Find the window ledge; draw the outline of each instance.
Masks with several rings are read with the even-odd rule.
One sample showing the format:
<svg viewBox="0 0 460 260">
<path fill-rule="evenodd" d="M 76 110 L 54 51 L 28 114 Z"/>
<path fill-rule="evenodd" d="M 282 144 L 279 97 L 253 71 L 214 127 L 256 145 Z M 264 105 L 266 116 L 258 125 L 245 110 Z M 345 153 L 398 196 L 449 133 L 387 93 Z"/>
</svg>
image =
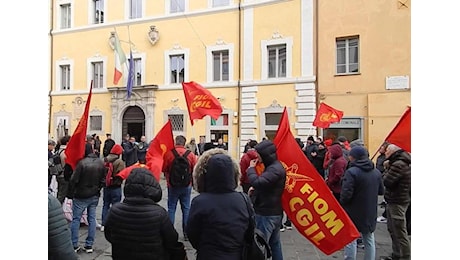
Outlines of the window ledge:
<svg viewBox="0 0 460 260">
<path fill-rule="evenodd" d="M 336 74 L 334 75 L 335 77 L 346 76 L 361 75 L 361 73 L 359 72 L 355 72 L 357 73 L 346 73 Z"/>
</svg>

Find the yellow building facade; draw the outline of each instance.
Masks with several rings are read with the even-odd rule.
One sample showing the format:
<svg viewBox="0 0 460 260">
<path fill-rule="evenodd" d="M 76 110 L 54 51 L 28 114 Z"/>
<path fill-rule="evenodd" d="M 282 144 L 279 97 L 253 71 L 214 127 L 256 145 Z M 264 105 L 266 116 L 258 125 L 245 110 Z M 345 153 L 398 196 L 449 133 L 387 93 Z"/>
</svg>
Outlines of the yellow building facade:
<svg viewBox="0 0 460 260">
<path fill-rule="evenodd" d="M 204 136 L 207 142 L 216 142 L 221 137 L 227 145 L 231 155 L 238 157 L 248 139 L 260 140 L 264 137 L 273 138 L 284 106 L 288 108 L 293 134 L 303 139 L 317 132 L 312 126 L 316 108 L 316 98 L 314 58 L 314 6 L 312 0 L 287 1 L 271 0 L 160 0 L 156 1 L 138 0 L 52 0 L 51 59 L 50 119 L 49 134 L 56 139 L 66 133 L 72 135 L 84 110 L 92 79 L 94 83 L 87 134 L 98 134 L 104 142 L 106 133 L 110 133 L 118 144 L 126 133 L 139 139 L 142 134 L 150 141 L 167 121 L 171 118 L 174 135 L 184 135 L 188 139 Z M 212 120 L 207 116 L 191 125 L 181 83 L 195 81 L 211 91 L 220 101 L 224 109 L 221 117 L 217 120 Z M 115 53 L 113 49 L 113 38 L 116 34 L 119 38 L 125 55 L 129 59 L 131 49 L 134 64 L 135 82 L 131 99 L 127 98 L 126 88 L 127 76 L 127 61 L 123 77 L 117 85 L 113 84 Z"/>
<path fill-rule="evenodd" d="M 318 1 L 317 35 L 318 71 L 318 102 L 323 102 L 337 109 L 344 111 L 344 117 L 340 123 L 332 124 L 329 129 L 318 131 L 326 138 L 332 138 L 342 135 L 346 136 L 350 141 L 357 138 L 362 138 L 372 156 L 396 124 L 411 102 L 410 78 L 411 72 L 411 10 L 410 1 L 354 1 L 332 0 L 330 1 Z"/>
</svg>

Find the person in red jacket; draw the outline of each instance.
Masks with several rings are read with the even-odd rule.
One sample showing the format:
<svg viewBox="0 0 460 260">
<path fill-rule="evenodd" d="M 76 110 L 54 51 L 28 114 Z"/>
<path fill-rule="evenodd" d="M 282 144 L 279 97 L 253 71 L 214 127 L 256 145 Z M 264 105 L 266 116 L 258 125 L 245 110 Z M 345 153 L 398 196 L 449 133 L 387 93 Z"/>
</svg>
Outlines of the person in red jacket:
<svg viewBox="0 0 460 260">
<path fill-rule="evenodd" d="M 182 214 L 182 229 L 184 233 L 184 240 L 188 242 L 188 238 L 185 232 L 190 209 L 191 201 L 191 197 L 192 181 L 190 181 L 189 185 L 185 187 L 172 187 L 170 183 L 170 174 L 173 162 L 175 157 L 172 150 L 165 154 L 164 158 L 163 169 L 167 183 L 168 195 L 168 211 L 169 217 L 172 223 L 175 223 L 175 214 L 177 206 L 177 202 L 180 201 L 181 208 Z M 186 138 L 182 135 L 178 135 L 175 139 L 175 149 L 179 156 L 183 156 L 187 150 L 185 147 L 186 142 Z M 197 157 L 194 153 L 190 152 L 187 157 L 189 164 L 189 173 L 192 174 L 197 161 Z M 190 178 L 192 180 L 191 175 Z"/>
<path fill-rule="evenodd" d="M 341 185 L 341 180 L 344 173 L 347 167 L 347 162 L 343 156 L 342 147 L 338 144 L 333 144 L 329 149 L 330 154 L 332 162 L 329 168 L 328 178 L 326 179 L 326 183 L 331 190 L 337 201 L 340 201 Z"/>
<path fill-rule="evenodd" d="M 250 187 L 251 186 L 247 177 L 247 169 L 248 169 L 250 165 L 250 161 L 258 158 L 258 156 L 257 151 L 253 148 L 259 143 L 255 140 L 251 140 L 248 144 L 248 149 L 245 154 L 244 154 L 240 160 L 240 171 L 241 169 L 240 183 L 243 189 L 243 192 L 247 194 Z"/>
</svg>

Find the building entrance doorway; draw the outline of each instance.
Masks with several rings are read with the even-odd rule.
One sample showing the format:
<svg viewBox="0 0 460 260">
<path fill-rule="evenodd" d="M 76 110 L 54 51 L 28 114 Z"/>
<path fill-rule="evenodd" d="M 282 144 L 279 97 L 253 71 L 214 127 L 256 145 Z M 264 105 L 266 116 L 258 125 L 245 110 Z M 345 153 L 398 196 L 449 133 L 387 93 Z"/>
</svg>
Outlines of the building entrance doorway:
<svg viewBox="0 0 460 260">
<path fill-rule="evenodd" d="M 136 106 L 131 106 L 126 109 L 126 110 L 123 116 L 122 125 L 122 132 L 124 137 L 127 133 L 131 136 L 136 138 L 136 141 L 140 142 L 140 137 L 144 135 L 145 135 L 145 115 L 143 111 L 140 107 Z"/>
</svg>

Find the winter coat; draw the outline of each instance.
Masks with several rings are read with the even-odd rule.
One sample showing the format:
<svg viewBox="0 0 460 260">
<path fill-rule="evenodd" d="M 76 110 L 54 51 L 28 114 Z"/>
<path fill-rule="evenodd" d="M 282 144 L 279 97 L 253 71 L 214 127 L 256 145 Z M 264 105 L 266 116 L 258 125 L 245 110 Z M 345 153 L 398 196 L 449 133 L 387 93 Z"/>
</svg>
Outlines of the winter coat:
<svg viewBox="0 0 460 260">
<path fill-rule="evenodd" d="M 241 175 L 240 182 L 241 184 L 245 184 L 249 183 L 249 181 L 247 177 L 247 169 L 249 168 L 250 162 L 251 160 L 259 158 L 256 150 L 252 148 L 251 148 L 241 157 L 240 161 L 240 165 Z"/>
<path fill-rule="evenodd" d="M 284 190 L 286 178 L 286 171 L 278 159 L 276 153 L 276 147 L 272 141 L 268 140 L 264 140 L 255 146 L 255 148 L 262 159 L 265 169 L 259 177 L 254 167 L 250 167 L 247 171 L 249 182 L 255 189 L 251 195 L 251 199 L 254 205 L 255 213 L 264 216 L 269 216 L 282 215 L 283 211 L 281 203 L 281 197 Z"/>
<path fill-rule="evenodd" d="M 396 151 L 388 158 L 389 166 L 384 173 L 383 178 L 385 189 L 385 193 L 384 198 L 387 203 L 398 204 L 408 204 L 411 199 L 411 155 L 403 150 Z"/>
<path fill-rule="evenodd" d="M 68 224 L 66 219 L 65 219 L 61 204 L 52 194 L 48 193 L 48 260 L 59 260 L 63 259 L 70 260 L 78 259 L 77 255 L 74 251 L 71 239 L 71 232 Z"/>
<path fill-rule="evenodd" d="M 316 151 L 317 155 L 313 157 L 312 162 L 312 163 L 315 168 L 322 177 L 324 178 L 324 170 L 323 165 L 325 157 L 327 150 L 325 149 L 319 149 Z"/>
<path fill-rule="evenodd" d="M 137 146 L 136 150 L 137 154 L 137 158 L 139 162 L 146 162 L 146 154 L 149 147 L 149 143 L 145 142 L 140 142 Z M 138 148 L 141 147 L 142 147 L 142 149 Z"/>
<path fill-rule="evenodd" d="M 107 162 L 108 162 L 112 163 L 113 169 L 112 175 L 114 179 L 114 180 L 112 183 L 114 184 L 109 187 L 117 187 L 117 188 L 121 187 L 121 185 L 123 181 L 120 177 L 116 176 L 116 175 L 124 169 L 126 168 L 125 162 L 121 159 L 119 155 L 115 154 L 109 154 L 106 158 Z"/>
<path fill-rule="evenodd" d="M 126 165 L 126 167 L 128 167 L 134 164 L 138 161 L 137 154 L 137 152 L 134 144 L 130 142 L 126 141 L 122 143 L 123 153 L 123 160 L 125 161 Z"/>
<path fill-rule="evenodd" d="M 307 146 L 304 151 L 305 156 L 309 159 L 310 162 L 314 161 L 313 160 L 313 156 L 310 154 L 313 152 L 317 152 L 318 150 L 318 145 L 314 143 L 312 144 Z"/>
<path fill-rule="evenodd" d="M 100 191 L 104 184 L 105 180 L 106 169 L 102 160 L 93 153 L 78 162 L 74 173 L 73 173 L 69 183 L 69 187 L 68 198 L 73 198 L 82 199 L 89 198 L 95 196 L 100 196 Z"/>
<path fill-rule="evenodd" d="M 335 144 L 328 148 L 331 156 L 332 163 L 329 169 L 328 178 L 326 182 L 331 191 L 338 194 L 341 192 L 341 180 L 346 169 L 347 165 L 347 161 L 344 159 L 342 149 L 339 144 Z"/>
<path fill-rule="evenodd" d="M 244 198 L 241 193 L 234 191 L 238 185 L 239 174 L 237 162 L 232 159 L 226 152 L 221 149 L 214 149 L 204 153 L 200 158 L 194 172 L 194 180 L 195 188 L 200 194 L 193 198 L 186 228 L 186 232 L 190 242 L 197 251 L 197 259 L 241 260 L 242 256 L 244 243 L 244 234 L 248 228 L 249 222 L 249 215 Z"/>
<path fill-rule="evenodd" d="M 359 231 L 363 233 L 369 233 L 374 232 L 376 228 L 376 224 L 378 200 L 378 195 L 383 195 L 384 189 L 380 172 L 375 168 L 373 163 L 367 156 L 366 158 L 357 160 L 351 162 L 351 167 L 347 169 L 343 178 L 340 199 L 340 203 L 351 219 Z"/>
<path fill-rule="evenodd" d="M 168 257 L 178 245 L 178 234 L 170 220 L 167 211 L 161 206 L 157 204 L 162 199 L 162 190 L 159 184 L 153 176 L 151 172 L 144 168 L 135 168 L 131 173 L 127 179 L 124 188 L 125 199 L 121 202 L 113 205 L 108 213 L 104 233 L 105 238 L 112 244 L 112 258 L 123 260 L 127 259 L 142 260 L 170 259 Z M 182 248 L 180 252 L 185 258 L 185 250 Z"/>
</svg>

